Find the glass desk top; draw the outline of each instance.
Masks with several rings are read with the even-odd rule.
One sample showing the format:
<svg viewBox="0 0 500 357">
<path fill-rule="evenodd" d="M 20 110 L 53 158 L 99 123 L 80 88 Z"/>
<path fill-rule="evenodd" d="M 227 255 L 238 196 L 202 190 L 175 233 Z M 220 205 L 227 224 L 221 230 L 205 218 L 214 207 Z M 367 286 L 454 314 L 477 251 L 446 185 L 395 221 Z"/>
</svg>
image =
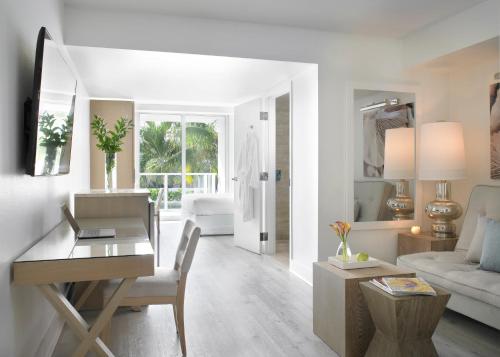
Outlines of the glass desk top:
<svg viewBox="0 0 500 357">
<path fill-rule="evenodd" d="M 116 238 L 82 239 L 75 240 L 75 235 L 69 224 L 65 221 L 61 222 L 57 227 L 40 240 L 23 254 L 14 261 L 17 262 L 40 261 L 55 260 L 80 259 L 106 257 L 135 256 L 142 255 L 155 255 L 144 225 L 142 218 L 136 217 L 124 218 L 86 219 L 77 220 L 82 229 L 99 228 L 114 228 L 116 231 Z"/>
</svg>

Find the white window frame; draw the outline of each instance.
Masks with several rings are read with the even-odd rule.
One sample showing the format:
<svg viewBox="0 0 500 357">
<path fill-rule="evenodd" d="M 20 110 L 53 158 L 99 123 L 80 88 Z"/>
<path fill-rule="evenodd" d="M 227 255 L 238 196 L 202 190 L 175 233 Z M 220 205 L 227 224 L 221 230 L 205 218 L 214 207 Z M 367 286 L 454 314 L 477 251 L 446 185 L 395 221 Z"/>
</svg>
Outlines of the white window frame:
<svg viewBox="0 0 500 357">
<path fill-rule="evenodd" d="M 229 117 L 228 113 L 203 113 L 191 111 L 187 112 L 182 111 L 148 110 L 136 110 L 134 118 L 134 165 L 135 177 L 134 181 L 135 188 L 140 188 L 140 178 L 141 174 L 140 169 L 140 129 L 144 121 L 152 121 L 150 120 L 142 120 L 142 116 L 146 114 L 162 116 L 170 115 L 179 117 L 182 129 L 182 170 L 181 174 L 182 178 L 182 191 L 184 196 L 186 189 L 186 123 L 194 121 L 188 117 L 207 117 L 207 121 L 210 119 L 218 118 L 216 125 L 218 133 L 218 183 L 217 192 L 222 193 L 226 192 L 228 187 L 228 167 L 227 152 L 229 148 L 227 128 Z"/>
</svg>

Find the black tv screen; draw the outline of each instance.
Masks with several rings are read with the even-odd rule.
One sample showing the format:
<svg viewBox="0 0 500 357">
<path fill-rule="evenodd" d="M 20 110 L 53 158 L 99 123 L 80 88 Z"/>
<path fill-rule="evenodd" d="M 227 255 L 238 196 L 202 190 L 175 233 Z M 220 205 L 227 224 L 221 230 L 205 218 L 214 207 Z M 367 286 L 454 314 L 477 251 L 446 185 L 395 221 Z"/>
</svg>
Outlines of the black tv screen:
<svg viewBox="0 0 500 357">
<path fill-rule="evenodd" d="M 25 111 L 26 151 L 26 173 L 33 176 L 46 176 L 68 174 L 70 170 L 70 163 L 77 83 L 75 75 L 65 60 L 58 46 L 51 37 L 46 28 L 42 27 L 39 32 L 37 43 L 35 63 L 33 91 L 32 99 L 27 101 Z"/>
</svg>

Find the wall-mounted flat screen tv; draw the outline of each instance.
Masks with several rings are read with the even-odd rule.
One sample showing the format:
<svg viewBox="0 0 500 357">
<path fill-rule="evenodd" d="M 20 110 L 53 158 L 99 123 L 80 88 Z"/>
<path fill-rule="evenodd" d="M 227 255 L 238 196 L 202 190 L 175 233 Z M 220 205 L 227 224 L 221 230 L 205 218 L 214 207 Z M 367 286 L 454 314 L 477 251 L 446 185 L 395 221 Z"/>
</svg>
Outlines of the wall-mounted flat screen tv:
<svg viewBox="0 0 500 357">
<path fill-rule="evenodd" d="M 32 98 L 27 100 L 25 106 L 26 161 L 26 173 L 33 176 L 47 176 L 68 174 L 70 170 L 70 164 L 77 81 L 73 72 L 65 60 L 58 46 L 52 38 L 46 28 L 42 27 L 39 32 L 37 43 L 35 62 L 33 92 Z"/>
</svg>

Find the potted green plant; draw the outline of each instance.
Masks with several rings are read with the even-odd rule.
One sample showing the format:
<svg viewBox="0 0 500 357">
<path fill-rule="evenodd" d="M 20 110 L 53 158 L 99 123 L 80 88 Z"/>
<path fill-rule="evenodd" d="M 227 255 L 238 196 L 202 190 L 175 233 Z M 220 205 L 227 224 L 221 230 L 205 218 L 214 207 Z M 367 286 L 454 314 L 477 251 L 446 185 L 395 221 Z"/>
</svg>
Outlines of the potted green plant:
<svg viewBox="0 0 500 357">
<path fill-rule="evenodd" d="M 109 190 L 113 188 L 113 170 L 116 166 L 116 153 L 122 151 L 123 140 L 127 134 L 133 127 L 133 121 L 123 117 L 117 120 L 114 126 L 114 130 L 108 129 L 106 124 L 103 118 L 95 114 L 91 123 L 92 134 L 96 137 L 97 141 L 96 147 L 105 153 L 106 188 Z"/>
<path fill-rule="evenodd" d="M 45 154 L 43 174 L 47 175 L 54 174 L 54 165 L 57 154 L 59 148 L 64 148 L 68 142 L 68 139 L 73 129 L 73 120 L 72 116 L 68 116 L 61 126 L 55 126 L 56 122 L 56 118 L 54 114 L 50 114 L 45 110 L 40 117 L 39 125 L 40 139 L 40 146 L 45 147 Z"/>
</svg>

